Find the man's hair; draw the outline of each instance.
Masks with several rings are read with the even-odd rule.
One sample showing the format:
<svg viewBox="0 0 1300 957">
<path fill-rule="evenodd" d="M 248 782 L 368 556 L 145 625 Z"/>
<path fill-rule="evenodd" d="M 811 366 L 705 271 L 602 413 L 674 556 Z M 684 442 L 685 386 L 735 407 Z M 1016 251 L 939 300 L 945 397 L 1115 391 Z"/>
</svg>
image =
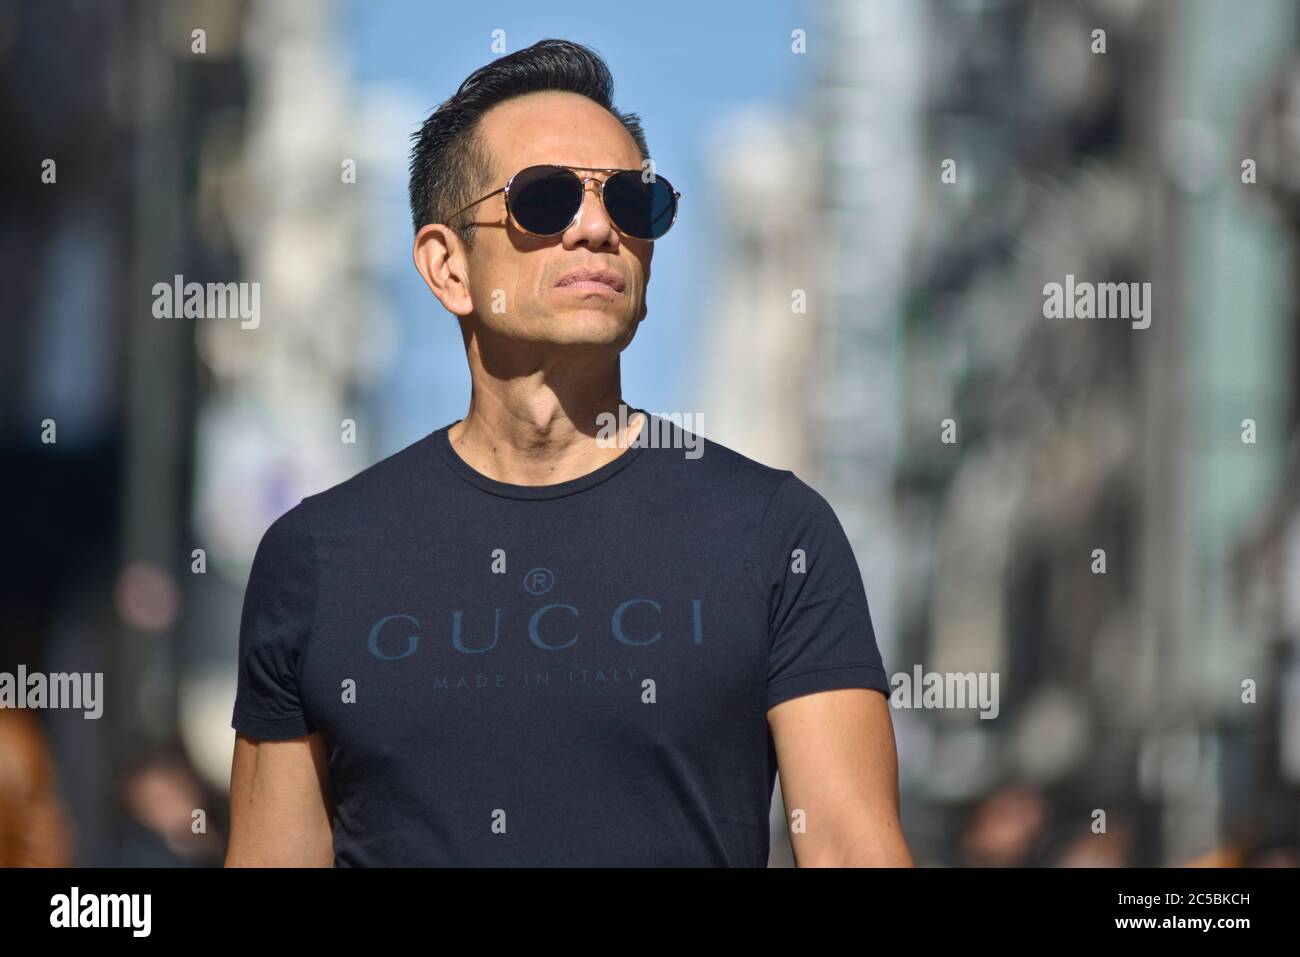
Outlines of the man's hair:
<svg viewBox="0 0 1300 957">
<path fill-rule="evenodd" d="M 493 105 L 532 92 L 551 90 L 570 92 L 588 97 L 616 117 L 635 140 L 643 162 L 649 157 L 646 139 L 637 113 L 620 113 L 612 105 L 613 79 L 605 61 L 591 48 L 567 40 L 546 39 L 502 57 L 474 71 L 462 83 L 454 95 L 439 106 L 412 136 L 409 189 L 414 231 L 431 222 L 452 225 L 466 245 L 472 247 L 475 230 L 472 216 L 459 228 L 448 222 L 453 214 L 492 188 L 491 176 L 513 174 L 496 171 L 480 137 L 479 120 Z"/>
</svg>

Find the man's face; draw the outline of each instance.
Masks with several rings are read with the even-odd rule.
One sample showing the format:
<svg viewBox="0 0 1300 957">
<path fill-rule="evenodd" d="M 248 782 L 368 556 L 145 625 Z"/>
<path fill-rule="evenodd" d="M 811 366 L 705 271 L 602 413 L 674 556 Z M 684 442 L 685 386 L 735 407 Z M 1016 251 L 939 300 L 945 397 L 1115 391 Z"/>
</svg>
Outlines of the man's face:
<svg viewBox="0 0 1300 957">
<path fill-rule="evenodd" d="M 654 243 L 625 237 L 612 226 L 598 194 L 599 184 L 594 180 L 586 184 L 582 208 L 576 222 L 558 236 L 542 238 L 518 230 L 507 217 L 504 194 L 498 194 L 462 214 L 461 221 L 477 223 L 474 245 L 467 258 L 468 283 L 476 317 L 490 332 L 504 338 L 569 347 L 586 346 L 617 352 L 629 345 L 646 310 L 645 295 Z M 641 159 L 635 141 L 615 117 L 589 99 L 575 94 L 548 91 L 515 98 L 491 109 L 481 120 L 480 137 L 494 163 L 496 176 L 483 192 L 502 186 L 515 172 L 532 165 L 553 164 L 577 167 L 641 169 Z M 614 271 L 622 280 L 622 291 L 559 285 L 571 270 L 594 267 Z M 574 172 L 604 181 L 611 174 L 582 169 Z"/>
</svg>

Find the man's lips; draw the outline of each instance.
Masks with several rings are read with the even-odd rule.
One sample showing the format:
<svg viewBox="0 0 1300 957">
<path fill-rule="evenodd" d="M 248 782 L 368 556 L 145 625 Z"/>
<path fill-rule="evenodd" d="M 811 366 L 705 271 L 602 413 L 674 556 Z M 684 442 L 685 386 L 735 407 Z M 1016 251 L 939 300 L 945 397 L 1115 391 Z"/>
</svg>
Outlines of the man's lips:
<svg viewBox="0 0 1300 957">
<path fill-rule="evenodd" d="M 579 268 L 566 273 L 557 281 L 556 286 L 581 291 L 611 292 L 620 293 L 624 290 L 624 280 L 617 272 L 608 269 L 588 268 Z"/>
</svg>

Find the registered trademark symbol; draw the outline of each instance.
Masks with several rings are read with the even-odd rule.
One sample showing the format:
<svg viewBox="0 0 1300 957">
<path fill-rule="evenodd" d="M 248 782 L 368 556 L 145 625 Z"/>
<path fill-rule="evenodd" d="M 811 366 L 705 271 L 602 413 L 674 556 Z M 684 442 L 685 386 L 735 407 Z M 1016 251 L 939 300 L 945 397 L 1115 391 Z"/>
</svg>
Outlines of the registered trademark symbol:
<svg viewBox="0 0 1300 957">
<path fill-rule="evenodd" d="M 524 580 L 525 589 L 531 594 L 536 596 L 545 594 L 551 590 L 555 583 L 554 576 L 550 570 L 538 567 L 528 572 Z"/>
</svg>

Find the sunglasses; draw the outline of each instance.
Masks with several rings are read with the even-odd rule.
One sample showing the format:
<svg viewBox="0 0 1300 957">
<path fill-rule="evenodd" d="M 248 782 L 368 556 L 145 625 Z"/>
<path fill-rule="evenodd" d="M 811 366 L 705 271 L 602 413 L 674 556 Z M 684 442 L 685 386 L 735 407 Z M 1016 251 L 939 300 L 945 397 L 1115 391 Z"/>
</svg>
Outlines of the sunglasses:
<svg viewBox="0 0 1300 957">
<path fill-rule="evenodd" d="M 596 177 L 578 175 L 577 170 L 612 173 L 600 185 L 600 197 L 610 221 L 619 232 L 632 238 L 651 241 L 661 238 L 676 221 L 680 195 L 665 178 L 657 175 L 649 182 L 644 181 L 640 170 L 574 167 L 547 164 L 527 167 L 516 173 L 505 185 L 457 211 L 450 219 L 503 191 L 508 215 L 518 228 L 528 234 L 545 237 L 561 234 L 576 222 L 582 207 L 586 183 Z"/>
</svg>

